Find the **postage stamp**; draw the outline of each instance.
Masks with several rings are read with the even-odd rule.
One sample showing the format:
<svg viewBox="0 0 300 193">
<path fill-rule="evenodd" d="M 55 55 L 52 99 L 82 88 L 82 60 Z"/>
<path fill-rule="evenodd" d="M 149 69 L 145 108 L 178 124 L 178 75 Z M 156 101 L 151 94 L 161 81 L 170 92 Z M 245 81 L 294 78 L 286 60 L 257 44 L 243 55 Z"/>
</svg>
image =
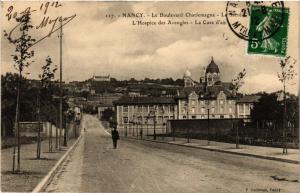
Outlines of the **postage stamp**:
<svg viewBox="0 0 300 193">
<path fill-rule="evenodd" d="M 269 7 L 255 6 L 251 6 L 251 14 L 249 27 L 249 31 L 250 41 L 248 42 L 247 53 L 252 54 L 261 54 L 277 56 L 286 56 L 287 50 L 288 23 L 289 13 L 289 9 L 287 8 L 282 9 L 277 7 Z M 274 29 L 278 27 L 279 26 L 278 30 L 274 34 L 270 35 Z M 282 16 L 282 20 L 281 24 L 275 21 L 279 21 Z"/>
<path fill-rule="evenodd" d="M 247 41 L 260 41 L 268 38 L 272 36 L 279 31 L 281 26 L 283 22 L 284 13 L 284 2 L 280 2 L 258 1 L 250 2 L 228 1 L 226 8 L 226 19 L 229 27 L 234 34 L 241 39 Z M 254 31 L 249 31 L 250 21 L 253 21 L 252 25 L 258 25 L 259 20 L 260 17 L 263 18 L 267 16 L 268 12 L 266 11 L 268 7 L 272 7 L 272 8 L 276 9 L 276 17 L 272 17 L 272 26 L 270 26 L 264 36 L 260 36 L 254 32 L 254 35 L 250 33 Z M 252 7 L 257 7 L 256 11 L 259 12 L 259 19 L 256 15 L 254 19 L 251 20 L 252 14 Z"/>
</svg>

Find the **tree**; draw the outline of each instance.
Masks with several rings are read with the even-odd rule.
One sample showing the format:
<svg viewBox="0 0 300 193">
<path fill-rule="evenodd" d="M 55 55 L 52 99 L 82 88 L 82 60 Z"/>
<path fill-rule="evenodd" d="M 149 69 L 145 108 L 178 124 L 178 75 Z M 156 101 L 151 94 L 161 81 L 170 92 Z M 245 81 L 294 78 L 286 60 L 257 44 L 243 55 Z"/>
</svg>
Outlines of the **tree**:
<svg viewBox="0 0 300 193">
<path fill-rule="evenodd" d="M 253 108 L 251 111 L 251 118 L 255 121 L 261 121 L 266 120 L 270 121 L 277 120 L 281 120 L 282 118 L 283 113 L 282 110 L 280 103 L 280 101 L 278 101 L 278 97 L 276 93 L 266 94 L 268 93 L 265 93 L 261 94 L 261 97 L 257 103 L 255 103 Z"/>
<path fill-rule="evenodd" d="M 108 108 L 103 111 L 101 119 L 108 121 L 112 118 L 113 118 L 114 114 L 114 111 L 110 108 Z"/>
<path fill-rule="evenodd" d="M 52 61 L 50 57 L 48 56 L 46 59 L 46 64 L 42 66 L 42 72 L 39 76 L 41 85 L 40 84 L 39 92 L 37 96 L 38 106 L 37 110 L 38 124 L 38 131 L 37 150 L 37 159 L 40 159 L 41 151 L 41 120 L 40 116 L 41 106 L 42 102 L 41 101 L 42 98 L 50 98 L 48 97 L 41 97 L 41 92 L 44 91 L 44 93 L 48 93 L 48 89 L 50 88 L 51 84 L 51 80 L 54 79 L 54 76 L 57 69 L 57 67 L 52 68 Z"/>
<path fill-rule="evenodd" d="M 296 64 L 296 60 L 291 58 L 292 57 L 288 56 L 283 59 L 280 59 L 280 72 L 277 73 L 279 81 L 282 83 L 283 89 L 283 100 L 284 106 L 283 119 L 283 154 L 287 154 L 287 135 L 286 131 L 287 123 L 287 107 L 286 92 L 286 88 L 287 84 L 292 84 L 291 82 L 297 74 L 295 71 L 294 66 Z"/>
<path fill-rule="evenodd" d="M 244 69 L 240 72 L 239 72 L 237 76 L 232 80 L 231 89 L 233 93 L 233 95 L 235 95 L 238 100 L 239 97 L 238 92 L 240 88 L 241 88 L 244 83 L 244 79 L 246 75 L 246 70 Z M 237 124 L 236 129 L 236 147 L 238 150 L 239 146 L 239 127 Z M 236 108 L 235 112 L 236 110 L 236 116 L 238 119 L 237 111 L 237 107 L 238 109 L 237 103 L 235 103 Z"/>
<path fill-rule="evenodd" d="M 14 134 L 13 125 L 14 125 L 16 109 L 16 100 L 13 100 L 16 98 L 17 94 L 17 90 L 19 78 L 19 75 L 15 73 L 6 73 L 5 75 L 1 75 L 1 114 L 2 112 L 1 119 L 1 129 L 3 133 L 6 136 L 13 136 Z M 22 78 L 22 84 L 25 90 L 28 84 L 24 78 Z"/>
<path fill-rule="evenodd" d="M 19 112 L 20 98 L 20 94 L 22 74 L 23 70 L 27 67 L 33 62 L 31 59 L 34 55 L 34 51 L 29 51 L 29 49 L 33 44 L 36 40 L 32 38 L 29 34 L 30 29 L 34 27 L 31 24 L 31 19 L 29 10 L 28 12 L 24 11 L 20 16 L 15 18 L 18 24 L 13 30 L 8 33 L 8 32 L 4 30 L 4 36 L 9 42 L 15 46 L 15 52 L 12 56 L 15 63 L 14 66 L 18 71 L 19 73 L 19 77 L 17 90 L 17 94 L 16 113 L 15 123 L 17 134 L 17 161 L 18 165 L 17 166 L 17 171 L 20 171 L 20 141 L 19 118 Z M 21 32 L 21 37 L 15 39 L 11 38 L 12 32 L 17 29 Z M 15 172 L 14 161 L 13 159 L 13 172 Z M 14 160 L 14 155 L 13 158 Z"/>
</svg>

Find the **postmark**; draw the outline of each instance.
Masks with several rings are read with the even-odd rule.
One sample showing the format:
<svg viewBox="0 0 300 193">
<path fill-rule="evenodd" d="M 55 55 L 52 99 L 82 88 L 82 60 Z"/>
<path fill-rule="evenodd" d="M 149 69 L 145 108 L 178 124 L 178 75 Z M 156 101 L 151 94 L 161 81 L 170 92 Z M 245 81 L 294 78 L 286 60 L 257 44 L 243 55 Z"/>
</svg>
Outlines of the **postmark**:
<svg viewBox="0 0 300 193">
<path fill-rule="evenodd" d="M 277 56 L 286 56 L 287 49 L 288 35 L 288 29 L 289 9 L 285 7 L 282 13 L 282 9 L 277 7 L 265 7 L 265 11 L 267 14 L 261 13 L 261 6 L 251 6 L 251 15 L 249 28 L 250 40 L 247 47 L 247 53 L 252 54 L 261 54 Z M 282 17 L 282 23 L 277 31 L 272 36 L 268 37 L 272 30 L 277 27 L 278 23 L 276 23 L 276 20 L 279 20 L 280 17 Z M 253 39 L 257 39 L 261 41 L 252 41 Z M 282 14 L 283 13 L 283 18 Z"/>
<path fill-rule="evenodd" d="M 238 37 L 244 40 L 249 41 L 261 41 L 269 38 L 275 35 L 280 29 L 284 19 L 284 3 L 280 1 L 271 2 L 263 1 L 256 1 L 252 2 L 246 1 L 245 2 L 229 1 L 226 7 L 226 18 L 228 25 L 233 33 Z M 254 6 L 260 8 L 255 10 L 261 13 L 262 16 L 268 16 L 268 7 L 276 8 L 277 13 L 275 18 L 274 16 L 272 25 L 263 36 L 257 35 L 261 32 L 255 28 L 255 30 L 249 30 L 252 7 Z M 252 20 L 254 25 L 258 25 L 256 17 Z M 266 29 L 261 29 L 264 30 Z"/>
</svg>

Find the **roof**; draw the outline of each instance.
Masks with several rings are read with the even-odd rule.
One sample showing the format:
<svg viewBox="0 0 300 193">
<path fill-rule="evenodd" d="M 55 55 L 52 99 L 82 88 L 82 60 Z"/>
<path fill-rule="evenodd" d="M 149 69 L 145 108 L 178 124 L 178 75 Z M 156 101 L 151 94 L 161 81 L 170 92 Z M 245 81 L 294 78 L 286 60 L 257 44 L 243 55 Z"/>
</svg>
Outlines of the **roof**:
<svg viewBox="0 0 300 193">
<path fill-rule="evenodd" d="M 231 83 L 227 82 L 221 82 L 218 84 L 216 84 L 212 86 L 207 87 L 207 90 L 204 83 L 199 84 L 195 87 L 186 87 L 179 91 L 177 98 L 187 98 L 190 93 L 194 91 L 198 94 L 200 98 L 216 98 L 220 91 L 223 91 L 227 98 L 233 97 L 232 94 L 231 90 L 230 92 L 230 87 Z"/>
<path fill-rule="evenodd" d="M 216 65 L 213 59 L 213 56 L 212 59 L 210 63 L 207 67 L 206 69 L 206 73 L 220 73 L 219 69 L 217 65 L 217 63 Z"/>
<path fill-rule="evenodd" d="M 131 97 L 126 96 L 122 97 L 118 100 L 114 102 L 114 105 L 131 105 L 154 104 L 176 104 L 176 102 L 174 98 L 170 97 Z"/>
<path fill-rule="evenodd" d="M 240 98 L 238 98 L 237 103 L 251 103 L 258 102 L 261 97 L 262 96 L 256 95 L 248 95 L 244 96 Z"/>
</svg>

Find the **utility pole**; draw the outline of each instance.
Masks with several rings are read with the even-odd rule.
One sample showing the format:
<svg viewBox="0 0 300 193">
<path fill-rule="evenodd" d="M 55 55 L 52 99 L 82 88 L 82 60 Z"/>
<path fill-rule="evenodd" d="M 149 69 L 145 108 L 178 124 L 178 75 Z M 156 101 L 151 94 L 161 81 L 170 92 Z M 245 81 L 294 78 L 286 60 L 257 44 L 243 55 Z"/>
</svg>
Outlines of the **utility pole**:
<svg viewBox="0 0 300 193">
<path fill-rule="evenodd" d="M 210 133 L 210 110 L 208 107 L 207 111 L 208 113 L 208 127 L 207 136 L 208 134 L 207 139 L 207 144 L 209 147 L 210 143 L 210 137 L 209 139 Z"/>
<path fill-rule="evenodd" d="M 61 149 L 61 143 L 62 131 L 63 111 L 62 113 L 63 109 L 63 105 L 62 102 L 63 104 L 62 97 L 62 38 L 63 34 L 62 29 L 62 21 L 59 22 L 61 23 L 60 30 L 60 80 L 59 84 L 60 90 L 60 125 L 59 142 L 59 149 Z"/>
</svg>

